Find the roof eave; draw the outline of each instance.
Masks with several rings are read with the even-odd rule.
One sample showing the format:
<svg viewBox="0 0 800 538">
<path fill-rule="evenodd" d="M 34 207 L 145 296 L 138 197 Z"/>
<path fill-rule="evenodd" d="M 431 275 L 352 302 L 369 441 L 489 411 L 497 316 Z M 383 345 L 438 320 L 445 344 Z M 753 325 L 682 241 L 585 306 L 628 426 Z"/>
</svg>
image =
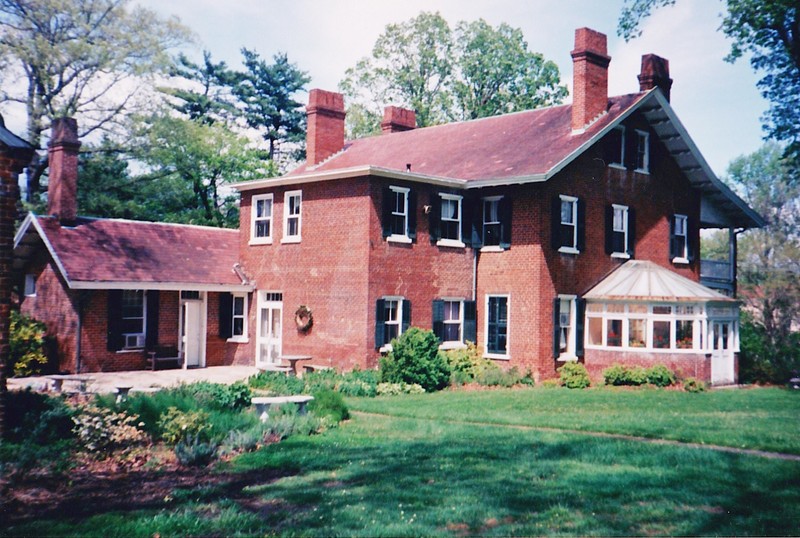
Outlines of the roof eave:
<svg viewBox="0 0 800 538">
<path fill-rule="evenodd" d="M 157 282 L 135 281 L 74 281 L 69 284 L 70 289 L 81 290 L 150 290 L 173 291 L 194 291 L 217 292 L 252 292 L 256 287 L 251 284 L 198 283 L 194 282 L 173 282 L 169 281 Z"/>
<path fill-rule="evenodd" d="M 14 250 L 16 251 L 26 235 L 30 232 L 30 227 L 33 226 L 34 231 L 38 234 L 48 251 L 62 277 L 69 287 L 73 287 L 68 273 L 57 253 L 41 225 L 36 215 L 31 211 L 23 222 L 15 236 L 14 243 Z"/>
</svg>

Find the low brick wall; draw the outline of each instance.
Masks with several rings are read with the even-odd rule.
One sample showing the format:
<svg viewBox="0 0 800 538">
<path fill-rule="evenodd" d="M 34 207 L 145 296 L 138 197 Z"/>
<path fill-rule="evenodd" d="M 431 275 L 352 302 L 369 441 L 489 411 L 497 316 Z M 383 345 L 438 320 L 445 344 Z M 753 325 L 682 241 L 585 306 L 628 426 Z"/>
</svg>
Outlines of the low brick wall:
<svg viewBox="0 0 800 538">
<path fill-rule="evenodd" d="M 641 366 L 645 368 L 660 364 L 664 365 L 673 371 L 680 378 L 692 377 L 710 383 L 711 379 L 711 357 L 703 353 L 637 352 L 628 352 L 588 349 L 585 352 L 585 364 L 593 383 L 603 383 L 603 370 L 615 364 L 621 364 L 627 366 Z"/>
</svg>

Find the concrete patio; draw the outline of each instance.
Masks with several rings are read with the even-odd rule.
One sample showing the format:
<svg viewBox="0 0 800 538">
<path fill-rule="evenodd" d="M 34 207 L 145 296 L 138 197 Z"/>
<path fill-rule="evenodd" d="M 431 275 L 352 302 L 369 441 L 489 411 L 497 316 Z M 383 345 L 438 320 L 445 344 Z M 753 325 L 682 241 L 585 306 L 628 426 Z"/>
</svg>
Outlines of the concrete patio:
<svg viewBox="0 0 800 538">
<path fill-rule="evenodd" d="M 153 371 L 148 370 L 115 372 L 104 372 L 81 374 L 86 380 L 86 391 L 90 393 L 117 393 L 117 387 L 130 387 L 131 392 L 147 392 L 157 389 L 201 381 L 225 384 L 231 384 L 237 381 L 244 381 L 249 377 L 258 373 L 259 369 L 249 366 L 222 366 L 205 368 L 185 369 L 176 369 Z M 21 390 L 29 387 L 37 391 L 52 391 L 54 386 L 54 380 L 46 376 L 34 376 L 36 377 L 12 378 L 7 381 L 9 390 Z M 64 390 L 68 392 L 73 385 L 64 382 Z"/>
</svg>

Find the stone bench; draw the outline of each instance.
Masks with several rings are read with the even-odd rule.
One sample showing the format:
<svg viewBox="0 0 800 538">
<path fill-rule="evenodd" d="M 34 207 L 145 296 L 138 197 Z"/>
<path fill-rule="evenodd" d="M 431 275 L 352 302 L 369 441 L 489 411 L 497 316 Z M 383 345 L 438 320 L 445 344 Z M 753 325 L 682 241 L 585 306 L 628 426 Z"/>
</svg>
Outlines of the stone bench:
<svg viewBox="0 0 800 538">
<path fill-rule="evenodd" d="M 306 414 L 306 404 L 310 401 L 314 399 L 313 396 L 303 395 L 297 395 L 293 396 L 263 397 L 253 397 L 250 404 L 255 407 L 261 421 L 265 423 L 269 416 L 269 409 L 274 405 L 280 405 L 288 403 L 294 404 L 298 406 L 298 413 L 302 414 Z"/>
<path fill-rule="evenodd" d="M 306 364 L 307 365 L 303 365 L 303 367 L 306 373 L 309 373 L 317 371 L 325 371 L 332 370 L 333 368 L 329 366 Z"/>
<path fill-rule="evenodd" d="M 53 388 L 54 392 L 62 392 L 64 382 L 75 382 L 76 384 L 77 392 L 82 394 L 87 392 L 88 386 L 93 380 L 93 377 L 77 374 L 74 375 L 70 374 L 66 374 L 62 375 L 51 375 L 46 377 L 53 381 Z"/>
</svg>

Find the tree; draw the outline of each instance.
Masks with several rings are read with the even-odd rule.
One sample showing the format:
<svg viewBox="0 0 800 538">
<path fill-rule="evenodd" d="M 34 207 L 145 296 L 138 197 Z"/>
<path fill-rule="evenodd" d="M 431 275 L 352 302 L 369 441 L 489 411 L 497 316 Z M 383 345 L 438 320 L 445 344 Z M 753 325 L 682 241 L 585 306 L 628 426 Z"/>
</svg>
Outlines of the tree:
<svg viewBox="0 0 800 538">
<path fill-rule="evenodd" d="M 249 127 L 256 129 L 260 132 L 262 137 L 269 145 L 268 156 L 269 160 L 275 160 L 280 141 L 302 145 L 305 134 L 305 115 L 303 104 L 294 99 L 297 92 L 302 91 L 310 80 L 306 72 L 298 69 L 296 65 L 289 62 L 286 54 L 281 53 L 274 55 L 274 63 L 269 65 L 256 52 L 242 48 L 245 71 L 238 73 L 238 81 L 233 90 L 242 107 L 242 113 Z"/>
<path fill-rule="evenodd" d="M 800 166 L 800 93 L 800 6 L 796 0 L 726 0 L 727 13 L 723 17 L 721 29 L 733 42 L 726 60 L 733 62 L 749 52 L 751 67 L 764 76 L 756 83 L 762 94 L 771 104 L 763 120 L 769 137 L 786 143 L 786 155 L 795 159 L 795 166 Z M 676 0 L 625 0 L 617 31 L 626 41 L 641 35 L 641 23 L 657 8 L 674 4 Z"/>
<path fill-rule="evenodd" d="M 138 158 L 151 167 L 151 172 L 146 178 L 159 185 L 170 186 L 165 192 L 183 192 L 188 199 L 179 207 L 171 207 L 167 202 L 177 199 L 171 195 L 169 200 L 159 199 L 152 204 L 153 209 L 163 206 L 154 216 L 154 220 L 234 227 L 238 225 L 238 212 L 235 195 L 227 193 L 225 186 L 230 183 L 272 175 L 276 172 L 270 168 L 272 163 L 263 161 L 261 152 L 252 148 L 248 139 L 233 132 L 221 123 L 206 124 L 163 114 L 148 118 L 140 122 L 137 129 Z"/>
<path fill-rule="evenodd" d="M 197 64 L 193 62 L 183 53 L 179 54 L 176 60 L 176 64 L 169 73 L 174 78 L 182 79 L 200 90 L 183 88 L 163 87 L 158 89 L 178 101 L 170 105 L 173 109 L 192 120 L 210 124 L 216 121 L 233 119 L 237 114 L 231 88 L 235 86 L 237 79 L 236 74 L 228 68 L 224 61 L 215 63 L 211 60 L 211 52 L 203 51 L 203 64 Z"/>
<path fill-rule="evenodd" d="M 770 381 L 785 381 L 791 370 L 800 368 L 800 335 L 793 329 L 800 320 L 800 179 L 795 168 L 790 167 L 782 156 L 783 148 L 773 141 L 750 155 L 737 158 L 729 166 L 727 179 L 749 204 L 765 218 L 767 224 L 764 228 L 749 230 L 743 234 L 739 243 L 739 260 L 738 267 L 740 296 L 745 300 L 752 317 L 752 327 L 743 328 L 743 336 L 759 339 L 759 343 L 743 340 L 743 377 L 748 368 L 754 368 Z"/>
<path fill-rule="evenodd" d="M 339 87 L 348 96 L 348 131 L 353 138 L 378 132 L 383 106 L 393 104 L 414 109 L 418 126 L 427 126 L 454 120 L 473 119 L 540 106 L 559 103 L 567 93 L 566 87 L 560 86 L 558 67 L 538 54 L 530 52 L 520 30 L 504 24 L 494 28 L 483 20 L 459 23 L 454 33 L 440 13 L 423 13 L 405 23 L 388 25 L 376 42 L 370 57 L 363 58 L 347 71 Z"/>
<path fill-rule="evenodd" d="M 108 128 L 129 106 L 141 87 L 146 75 L 162 71 L 171 63 L 166 49 L 187 41 L 189 33 L 176 19 L 162 20 L 153 12 L 140 7 L 127 8 L 128 0 L 0 0 L 0 55 L 5 61 L 2 73 L 2 100 L 24 104 L 27 117 L 27 141 L 40 148 L 42 134 L 49 126 L 49 121 L 57 117 L 81 115 L 82 137 L 95 130 Z M 46 167 L 45 157 L 28 176 L 27 202 L 35 202 L 40 189 L 39 180 Z"/>
</svg>

